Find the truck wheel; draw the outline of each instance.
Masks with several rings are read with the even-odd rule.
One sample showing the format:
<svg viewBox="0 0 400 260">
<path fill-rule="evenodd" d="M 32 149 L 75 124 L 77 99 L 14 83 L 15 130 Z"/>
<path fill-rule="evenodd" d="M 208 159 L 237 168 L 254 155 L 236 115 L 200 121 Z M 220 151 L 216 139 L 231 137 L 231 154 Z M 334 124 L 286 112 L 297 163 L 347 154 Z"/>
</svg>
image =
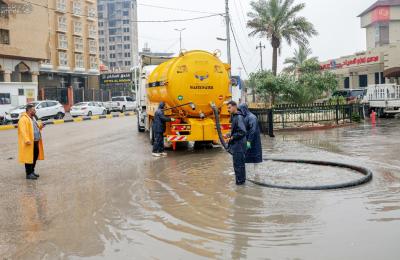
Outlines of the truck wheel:
<svg viewBox="0 0 400 260">
<path fill-rule="evenodd" d="M 145 132 L 145 128 L 140 126 L 140 124 L 139 113 L 137 116 L 137 124 L 138 132 L 142 133 Z"/>
</svg>

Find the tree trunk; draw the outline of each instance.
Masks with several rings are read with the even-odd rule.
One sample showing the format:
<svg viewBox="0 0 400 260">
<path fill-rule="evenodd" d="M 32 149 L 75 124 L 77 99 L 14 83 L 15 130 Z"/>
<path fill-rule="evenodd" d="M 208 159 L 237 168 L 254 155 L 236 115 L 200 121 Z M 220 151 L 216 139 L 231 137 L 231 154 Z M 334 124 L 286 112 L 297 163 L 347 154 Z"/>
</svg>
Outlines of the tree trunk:
<svg viewBox="0 0 400 260">
<path fill-rule="evenodd" d="M 274 47 L 273 47 L 272 68 L 273 75 L 275 75 L 276 77 L 277 73 L 277 64 L 278 52 L 278 48 Z"/>
</svg>

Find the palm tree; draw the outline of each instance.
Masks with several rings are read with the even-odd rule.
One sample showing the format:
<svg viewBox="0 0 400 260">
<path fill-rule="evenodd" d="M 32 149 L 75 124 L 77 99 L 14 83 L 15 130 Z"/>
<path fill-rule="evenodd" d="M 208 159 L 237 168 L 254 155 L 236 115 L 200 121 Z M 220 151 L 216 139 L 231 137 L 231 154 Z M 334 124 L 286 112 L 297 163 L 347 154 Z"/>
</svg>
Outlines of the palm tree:
<svg viewBox="0 0 400 260">
<path fill-rule="evenodd" d="M 277 67 L 278 49 L 280 52 L 282 41 L 285 40 L 290 46 L 294 40 L 299 46 L 304 46 L 308 45 L 308 38 L 314 35 L 317 35 L 317 31 L 314 28 L 313 24 L 308 21 L 305 17 L 298 16 L 298 13 L 305 8 L 305 3 L 294 5 L 294 0 L 257 0 L 250 3 L 253 11 L 248 13 L 250 19 L 247 23 L 247 27 L 253 30 L 248 36 L 255 36 L 266 37 L 270 42 L 273 49 L 273 53 L 272 70 L 274 75 L 277 75 Z"/>
<path fill-rule="evenodd" d="M 303 66 L 306 61 L 317 61 L 319 60 L 315 57 L 308 57 L 312 54 L 312 50 L 309 47 L 305 46 L 299 46 L 299 48 L 294 51 L 293 56 L 285 59 L 284 64 L 286 65 L 290 65 L 285 68 L 284 69 L 285 72 L 290 72 L 288 73 L 296 72 Z"/>
</svg>

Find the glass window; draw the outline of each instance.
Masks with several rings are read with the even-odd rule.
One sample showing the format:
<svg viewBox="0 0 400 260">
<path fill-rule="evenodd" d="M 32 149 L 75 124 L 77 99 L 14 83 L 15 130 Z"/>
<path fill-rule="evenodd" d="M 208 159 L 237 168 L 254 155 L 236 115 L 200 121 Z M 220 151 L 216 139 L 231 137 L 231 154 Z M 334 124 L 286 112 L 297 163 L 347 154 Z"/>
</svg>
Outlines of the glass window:
<svg viewBox="0 0 400 260">
<path fill-rule="evenodd" d="M 345 89 L 349 89 L 350 87 L 350 78 L 349 77 L 345 77 L 344 80 L 344 87 Z"/>
<path fill-rule="evenodd" d="M 57 0 L 57 5 L 56 7 L 57 11 L 64 12 L 66 12 L 66 0 Z"/>
<path fill-rule="evenodd" d="M 48 106 L 46 102 L 44 102 L 40 103 L 40 105 L 36 108 L 40 109 L 45 108 Z"/>
<path fill-rule="evenodd" d="M 67 18 L 64 16 L 59 16 L 58 19 L 58 30 L 61 31 L 65 31 L 63 32 L 67 31 Z"/>
<path fill-rule="evenodd" d="M 385 22 L 386 23 L 377 23 L 375 26 L 375 46 L 378 47 L 380 46 L 389 44 L 389 23 Z"/>
<path fill-rule="evenodd" d="M 49 102 L 45 102 L 47 103 L 47 107 L 52 107 L 57 105 L 59 103 L 52 101 L 47 101 Z"/>
<path fill-rule="evenodd" d="M 76 37 L 74 38 L 75 42 L 75 51 L 83 52 L 83 38 L 79 37 Z"/>
<path fill-rule="evenodd" d="M 368 86 L 368 75 L 359 75 L 359 85 L 362 89 L 363 88 Z"/>
<path fill-rule="evenodd" d="M 89 61 L 90 59 L 90 69 L 98 69 L 98 60 L 96 56 L 90 56 Z"/>
<path fill-rule="evenodd" d="M 18 89 L 18 95 L 20 96 L 24 96 L 24 89 Z"/>
<path fill-rule="evenodd" d="M 62 66 L 68 66 L 68 57 L 66 52 L 59 52 L 59 65 Z"/>
<path fill-rule="evenodd" d="M 74 33 L 80 35 L 82 34 L 82 23 L 78 21 L 74 21 Z"/>
<path fill-rule="evenodd" d="M 67 38 L 65 34 L 59 34 L 58 37 L 58 47 L 61 49 L 67 49 L 68 47 L 68 43 Z"/>
<path fill-rule="evenodd" d="M 0 93 L 0 105 L 7 105 L 11 104 L 11 97 L 10 93 Z"/>
<path fill-rule="evenodd" d="M 82 13 L 82 9 L 81 2 L 79 1 L 74 1 L 73 4 L 73 14 L 76 15 L 81 15 Z"/>
<path fill-rule="evenodd" d="M 75 67 L 80 68 L 84 68 L 84 63 L 83 54 L 75 54 Z"/>
</svg>

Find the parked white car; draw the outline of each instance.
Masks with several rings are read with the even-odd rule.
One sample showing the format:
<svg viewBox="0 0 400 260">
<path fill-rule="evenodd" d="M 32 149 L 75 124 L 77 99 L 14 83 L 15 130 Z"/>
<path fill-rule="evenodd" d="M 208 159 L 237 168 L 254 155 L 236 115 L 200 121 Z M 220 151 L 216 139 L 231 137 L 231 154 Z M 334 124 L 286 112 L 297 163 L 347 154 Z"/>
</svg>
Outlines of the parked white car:
<svg viewBox="0 0 400 260">
<path fill-rule="evenodd" d="M 112 101 L 108 103 L 112 104 L 111 105 L 111 111 L 117 111 L 121 112 L 130 111 L 135 111 L 137 108 L 137 103 L 132 97 L 126 96 L 115 96 L 117 97 L 112 97 Z"/>
<path fill-rule="evenodd" d="M 35 106 L 36 110 L 36 115 L 39 120 L 44 120 L 53 118 L 56 119 L 60 119 L 64 118 L 65 114 L 65 112 L 64 107 L 57 101 L 49 100 L 46 100 L 42 101 L 36 101 L 29 104 L 31 104 Z M 7 113 L 6 114 L 6 120 L 13 123 L 17 123 L 22 113 L 26 111 L 26 105 L 23 105 L 11 110 Z"/>
<path fill-rule="evenodd" d="M 107 112 L 106 108 L 100 103 L 102 102 L 80 102 L 82 103 L 78 103 L 71 107 L 70 113 L 72 117 L 84 116 L 101 115 L 105 115 Z"/>
</svg>

